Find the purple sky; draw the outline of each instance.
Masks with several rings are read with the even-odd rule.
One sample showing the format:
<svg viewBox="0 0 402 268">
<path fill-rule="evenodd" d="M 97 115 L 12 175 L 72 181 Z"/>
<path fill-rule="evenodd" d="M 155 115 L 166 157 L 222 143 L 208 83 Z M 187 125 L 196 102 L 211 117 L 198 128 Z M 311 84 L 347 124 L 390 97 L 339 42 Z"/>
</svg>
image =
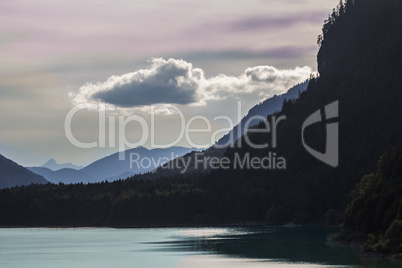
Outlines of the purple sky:
<svg viewBox="0 0 402 268">
<path fill-rule="evenodd" d="M 236 114 L 237 101 L 242 101 L 245 114 L 249 108 L 268 97 L 286 91 L 285 81 L 298 81 L 307 73 L 316 69 L 317 38 L 324 20 L 339 1 L 331 0 L 312 0 L 186 1 L 173 0 L 133 1 L 108 1 L 46 0 L 40 1 L 14 0 L 0 2 L 0 125 L 0 153 L 24 165 L 37 165 L 52 157 L 61 162 L 72 162 L 84 164 L 117 149 L 113 148 L 83 151 L 71 145 L 66 138 L 63 125 L 66 114 L 83 91 L 86 84 L 105 83 L 111 75 L 120 76 L 158 70 L 158 75 L 147 76 L 147 86 L 152 88 L 152 82 L 161 83 L 161 78 L 169 77 L 172 73 L 166 73 L 163 62 L 156 67 L 148 61 L 152 58 L 174 59 L 173 64 L 195 73 L 200 69 L 204 77 L 195 81 L 190 77 L 186 81 L 197 86 L 183 88 L 191 91 L 191 104 L 182 104 L 181 109 L 190 115 L 199 114 L 210 118 L 223 114 L 233 118 Z M 271 84 L 248 84 L 246 69 L 258 66 L 272 66 L 282 78 L 297 72 L 297 80 L 278 79 Z M 92 123 L 96 115 L 84 111 L 77 119 L 76 125 L 77 136 L 91 140 L 97 135 L 97 125 Z M 132 111 L 146 113 L 146 106 L 136 101 Z M 133 91 L 144 92 L 142 84 L 136 81 Z M 90 92 L 97 92 L 105 89 L 92 86 Z M 166 97 L 166 104 L 173 103 L 171 95 Z M 108 88 L 112 94 L 121 94 L 114 88 Z M 211 98 L 206 95 L 207 90 L 215 92 Z M 146 98 L 148 103 L 153 100 L 151 95 Z M 260 67 L 254 70 L 272 70 Z M 122 113 L 130 112 L 117 109 Z"/>
</svg>

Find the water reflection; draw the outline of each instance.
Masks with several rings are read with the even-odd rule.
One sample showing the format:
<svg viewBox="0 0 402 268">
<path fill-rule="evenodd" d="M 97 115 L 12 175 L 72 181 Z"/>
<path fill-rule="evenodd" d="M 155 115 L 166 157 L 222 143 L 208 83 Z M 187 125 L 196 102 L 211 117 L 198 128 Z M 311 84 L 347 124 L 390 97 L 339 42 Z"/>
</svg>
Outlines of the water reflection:
<svg viewBox="0 0 402 268">
<path fill-rule="evenodd" d="M 169 241 L 153 243 L 158 246 L 154 250 L 166 251 L 189 252 L 197 253 L 197 255 L 208 255 L 209 257 L 191 257 L 198 258 L 197 263 L 201 263 L 201 260 L 208 261 L 211 255 L 216 255 L 231 259 L 231 264 L 234 265 L 245 260 L 254 261 L 254 265 L 268 262 L 275 267 L 285 264 L 289 267 L 296 267 L 308 265 L 308 267 L 313 267 L 313 265 L 320 267 L 351 267 L 355 266 L 364 267 L 400 267 L 396 264 L 382 261 L 368 260 L 361 260 L 352 249 L 336 247 L 328 245 L 327 237 L 331 234 L 339 231 L 338 228 L 322 227 L 277 227 L 256 226 L 252 227 L 222 228 L 204 228 L 186 229 L 180 232 Z"/>
<path fill-rule="evenodd" d="M 105 228 L 62 228 L 58 229 L 40 228 L 0 229 L 0 268 L 19 268 L 23 267 L 36 268 L 108 268 L 112 267 L 125 268 L 205 268 L 245 267 L 249 268 L 270 267 L 287 268 L 292 267 L 303 268 L 356 267 L 395 268 L 399 266 L 394 263 L 374 261 L 361 261 L 350 248 L 338 248 L 327 245 L 326 236 L 339 230 L 335 228 L 315 227 L 296 227 L 292 228 L 278 227 L 251 226 L 250 227 L 216 228 L 117 229 Z"/>
</svg>

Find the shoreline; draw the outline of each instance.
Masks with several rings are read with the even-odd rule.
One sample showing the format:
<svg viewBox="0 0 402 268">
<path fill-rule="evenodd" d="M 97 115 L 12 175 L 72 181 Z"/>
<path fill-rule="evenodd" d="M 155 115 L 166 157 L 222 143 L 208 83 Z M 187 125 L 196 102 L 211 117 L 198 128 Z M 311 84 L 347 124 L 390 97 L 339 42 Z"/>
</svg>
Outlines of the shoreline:
<svg viewBox="0 0 402 268">
<path fill-rule="evenodd" d="M 365 260 L 384 260 L 397 263 L 402 264 L 402 259 L 399 257 L 397 257 L 397 254 L 393 255 L 389 254 L 370 251 L 371 252 L 363 252 L 362 250 L 365 242 L 356 240 L 354 241 L 349 241 L 338 239 L 332 239 L 331 241 L 331 245 L 335 247 L 346 247 L 350 248 L 355 251 L 359 258 Z"/>
</svg>

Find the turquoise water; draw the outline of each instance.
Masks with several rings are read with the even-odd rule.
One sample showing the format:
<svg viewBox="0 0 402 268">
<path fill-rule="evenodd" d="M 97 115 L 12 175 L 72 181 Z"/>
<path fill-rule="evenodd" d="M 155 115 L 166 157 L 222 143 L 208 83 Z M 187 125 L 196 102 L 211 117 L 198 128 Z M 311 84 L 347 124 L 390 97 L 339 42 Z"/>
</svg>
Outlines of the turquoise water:
<svg viewBox="0 0 402 268">
<path fill-rule="evenodd" d="M 207 228 L 130 229 L 84 228 L 59 229 L 41 228 L 0 229 L 0 268 L 23 267 L 37 268 L 92 267 L 143 267 L 150 268 L 155 267 L 180 268 L 217 267 L 221 268 L 230 267 L 360 267 L 400 267 L 396 264 L 387 262 L 360 260 L 353 250 L 346 248 L 340 248 L 327 245 L 327 235 L 339 231 L 335 228 L 317 227 L 254 227 Z"/>
</svg>

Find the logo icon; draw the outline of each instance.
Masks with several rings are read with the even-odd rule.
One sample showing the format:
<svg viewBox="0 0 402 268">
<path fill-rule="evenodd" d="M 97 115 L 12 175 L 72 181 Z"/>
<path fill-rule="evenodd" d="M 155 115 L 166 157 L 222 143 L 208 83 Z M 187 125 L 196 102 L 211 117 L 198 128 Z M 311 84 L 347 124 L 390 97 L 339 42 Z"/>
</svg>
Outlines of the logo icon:
<svg viewBox="0 0 402 268">
<path fill-rule="evenodd" d="M 326 124 L 326 150 L 324 154 L 308 146 L 305 142 L 304 132 L 305 128 L 316 123 L 323 121 L 321 111 L 317 110 L 305 120 L 302 126 L 302 142 L 305 149 L 313 156 L 319 160 L 333 167 L 337 167 L 339 163 L 339 123 L 332 122 Z M 327 121 L 331 119 L 338 118 L 338 101 L 328 104 L 325 108 L 324 120 Z"/>
</svg>

